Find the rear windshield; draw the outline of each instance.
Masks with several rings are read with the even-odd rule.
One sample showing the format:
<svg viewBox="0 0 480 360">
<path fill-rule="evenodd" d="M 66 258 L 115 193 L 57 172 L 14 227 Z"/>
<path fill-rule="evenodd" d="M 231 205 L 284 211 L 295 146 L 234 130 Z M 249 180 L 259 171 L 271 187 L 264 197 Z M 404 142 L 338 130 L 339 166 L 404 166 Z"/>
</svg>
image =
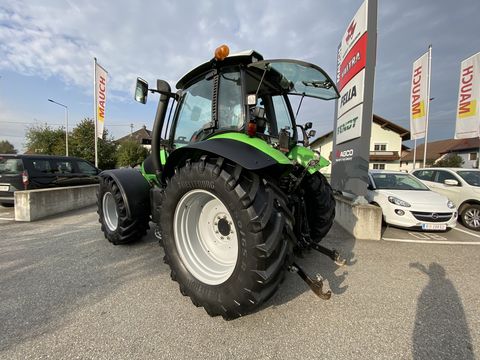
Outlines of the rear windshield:
<svg viewBox="0 0 480 360">
<path fill-rule="evenodd" d="M 4 158 L 0 157 L 0 174 L 21 174 L 23 170 L 23 166 L 22 161 L 21 159 L 11 158 Z"/>
</svg>

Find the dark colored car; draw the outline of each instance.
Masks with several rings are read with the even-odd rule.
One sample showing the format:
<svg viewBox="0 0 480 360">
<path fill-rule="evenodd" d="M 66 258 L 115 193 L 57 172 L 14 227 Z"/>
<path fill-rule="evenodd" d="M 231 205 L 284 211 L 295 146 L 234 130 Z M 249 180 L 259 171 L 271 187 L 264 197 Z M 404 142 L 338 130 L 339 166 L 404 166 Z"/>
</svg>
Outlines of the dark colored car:
<svg viewBox="0 0 480 360">
<path fill-rule="evenodd" d="M 14 204 L 14 192 L 18 190 L 25 190 L 56 187 L 83 185 L 98 183 L 100 170 L 89 162 L 80 158 L 61 156 L 37 155 L 30 155 L 0 154 L 0 203 L 5 206 Z"/>
</svg>

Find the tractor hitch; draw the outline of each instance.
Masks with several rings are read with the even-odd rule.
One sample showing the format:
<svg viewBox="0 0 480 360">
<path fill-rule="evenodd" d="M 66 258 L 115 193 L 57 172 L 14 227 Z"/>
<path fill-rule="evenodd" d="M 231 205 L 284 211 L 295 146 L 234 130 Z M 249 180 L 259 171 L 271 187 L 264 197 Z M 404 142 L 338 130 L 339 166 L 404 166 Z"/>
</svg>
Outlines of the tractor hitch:
<svg viewBox="0 0 480 360">
<path fill-rule="evenodd" d="M 294 263 L 289 267 L 289 271 L 296 273 L 305 281 L 310 288 L 316 295 L 322 299 L 327 300 L 331 298 L 331 291 L 323 292 L 323 278 L 318 274 L 316 275 L 316 279 L 312 279 L 300 266 Z"/>
<path fill-rule="evenodd" d="M 338 251 L 334 249 L 329 249 L 315 243 L 311 243 L 310 246 L 314 249 L 327 256 L 334 261 L 336 265 L 340 266 L 344 266 L 346 262 L 346 259 L 341 259 L 340 255 Z"/>
</svg>

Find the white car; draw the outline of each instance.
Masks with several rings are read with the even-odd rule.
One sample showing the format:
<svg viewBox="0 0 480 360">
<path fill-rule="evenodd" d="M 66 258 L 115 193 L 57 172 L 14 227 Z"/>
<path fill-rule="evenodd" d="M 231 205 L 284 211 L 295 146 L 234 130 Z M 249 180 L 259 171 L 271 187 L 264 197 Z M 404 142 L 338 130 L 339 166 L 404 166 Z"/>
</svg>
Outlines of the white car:
<svg viewBox="0 0 480 360">
<path fill-rule="evenodd" d="M 367 200 L 371 203 L 381 207 L 384 221 L 388 224 L 400 227 L 409 228 L 416 228 L 424 230 L 444 230 L 455 227 L 457 219 L 457 211 L 454 203 L 444 196 L 432 191 L 420 181 L 408 173 L 392 171 L 383 171 L 369 170 L 369 183 L 367 196 Z"/>
<path fill-rule="evenodd" d="M 423 182 L 434 191 L 446 196 L 454 202 L 459 211 L 459 217 L 464 226 L 473 230 L 480 231 L 480 170 L 476 169 L 456 168 L 420 168 L 412 171 L 411 173 Z"/>
</svg>

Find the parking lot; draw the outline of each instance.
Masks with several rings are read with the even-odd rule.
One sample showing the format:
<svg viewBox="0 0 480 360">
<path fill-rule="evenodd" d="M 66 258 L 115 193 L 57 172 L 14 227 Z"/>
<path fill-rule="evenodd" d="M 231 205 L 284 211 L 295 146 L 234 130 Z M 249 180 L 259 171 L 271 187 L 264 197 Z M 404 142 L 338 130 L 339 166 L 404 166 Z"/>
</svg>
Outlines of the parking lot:
<svg viewBox="0 0 480 360">
<path fill-rule="evenodd" d="M 445 233 L 419 233 L 390 228 L 385 229 L 382 241 L 355 241 L 336 225 L 325 239 L 325 245 L 338 248 L 347 259 L 347 265 L 340 268 L 318 253 L 312 252 L 297 261 L 313 274 L 319 273 L 325 278 L 333 294 L 330 301 L 319 300 L 296 274 L 289 273 L 278 292 L 256 313 L 231 321 L 210 317 L 179 292 L 177 284 L 170 279 L 169 269 L 162 261 L 163 253 L 151 231 L 141 242 L 127 246 L 113 246 L 104 239 L 100 230 L 94 206 L 82 210 L 32 223 L 15 223 L 12 208 L 0 208 L 0 358 L 10 359 L 31 358 L 133 358 L 304 359 L 333 358 L 378 359 L 404 359 L 451 358 L 474 359 L 480 348 L 480 285 L 477 280 L 480 269 L 480 247 L 475 245 L 480 239 L 476 234 L 466 234 L 462 228 Z"/>
</svg>

